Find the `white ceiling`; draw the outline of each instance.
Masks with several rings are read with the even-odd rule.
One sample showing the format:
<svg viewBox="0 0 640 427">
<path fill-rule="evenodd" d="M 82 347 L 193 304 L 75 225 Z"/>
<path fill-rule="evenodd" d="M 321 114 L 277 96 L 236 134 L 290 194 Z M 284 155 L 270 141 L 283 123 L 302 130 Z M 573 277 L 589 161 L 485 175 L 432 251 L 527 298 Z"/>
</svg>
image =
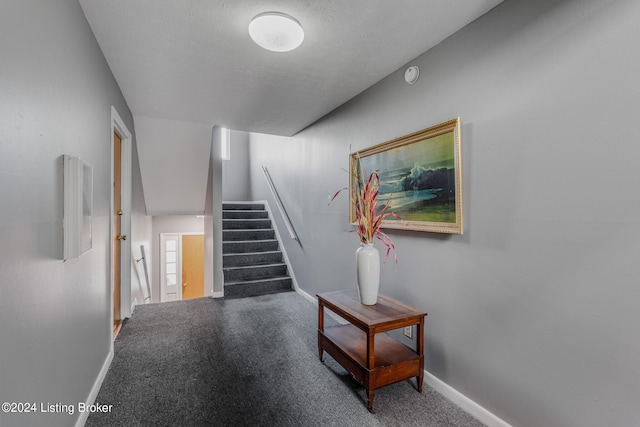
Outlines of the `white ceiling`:
<svg viewBox="0 0 640 427">
<path fill-rule="evenodd" d="M 217 125 L 239 130 L 290 136 L 298 132 L 418 56 L 502 2 L 497 0 L 180 0 L 78 0 L 134 116 L 141 116 Z M 254 15 L 267 11 L 285 12 L 296 18 L 304 28 L 306 38 L 300 48 L 291 52 L 281 53 L 268 52 L 254 44 L 246 29 Z"/>
</svg>

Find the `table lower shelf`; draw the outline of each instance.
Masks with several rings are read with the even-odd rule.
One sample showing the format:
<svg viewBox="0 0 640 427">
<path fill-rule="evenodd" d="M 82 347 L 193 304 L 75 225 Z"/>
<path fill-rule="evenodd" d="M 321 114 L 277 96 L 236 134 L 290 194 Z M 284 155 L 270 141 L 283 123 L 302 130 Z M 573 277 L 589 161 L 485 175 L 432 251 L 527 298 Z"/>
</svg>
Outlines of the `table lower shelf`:
<svg viewBox="0 0 640 427">
<path fill-rule="evenodd" d="M 414 377 L 420 377 L 423 356 L 418 354 L 412 349 L 383 333 L 376 334 L 374 338 L 374 369 L 368 369 L 366 360 L 367 336 L 363 331 L 350 324 L 343 325 L 327 328 L 323 331 L 318 331 L 318 341 L 319 349 L 327 352 L 357 380 L 365 386 L 368 391 L 377 389 L 387 385 Z"/>
</svg>

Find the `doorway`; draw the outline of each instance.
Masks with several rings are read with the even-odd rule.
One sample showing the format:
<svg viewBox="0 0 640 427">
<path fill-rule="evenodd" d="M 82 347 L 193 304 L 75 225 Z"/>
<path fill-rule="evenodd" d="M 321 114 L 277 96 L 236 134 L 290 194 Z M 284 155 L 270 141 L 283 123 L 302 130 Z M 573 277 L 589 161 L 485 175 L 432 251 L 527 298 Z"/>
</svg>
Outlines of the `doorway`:
<svg viewBox="0 0 640 427">
<path fill-rule="evenodd" d="M 131 197 L 132 187 L 131 183 L 132 155 L 132 134 L 114 107 L 111 105 L 111 134 L 109 138 L 110 142 L 111 162 L 110 166 L 111 178 L 111 187 L 109 221 L 109 233 L 111 237 L 109 245 L 109 284 L 111 309 L 109 315 L 110 319 L 109 328 L 115 332 L 111 335 L 115 337 L 116 328 L 119 323 L 131 315 L 131 238 L 127 239 L 131 229 Z"/>
<path fill-rule="evenodd" d="M 204 234 L 160 233 L 160 278 L 161 290 L 160 301 L 162 302 L 204 297 Z"/>
<path fill-rule="evenodd" d="M 197 235 L 182 235 L 182 299 L 188 299 L 204 297 L 204 234 Z"/>
</svg>

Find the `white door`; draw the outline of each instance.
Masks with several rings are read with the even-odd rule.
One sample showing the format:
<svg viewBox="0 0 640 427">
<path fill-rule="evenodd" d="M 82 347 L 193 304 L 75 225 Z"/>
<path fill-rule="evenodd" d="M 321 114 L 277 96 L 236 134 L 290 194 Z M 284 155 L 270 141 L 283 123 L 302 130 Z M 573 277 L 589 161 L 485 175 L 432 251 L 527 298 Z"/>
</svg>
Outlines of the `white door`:
<svg viewBox="0 0 640 427">
<path fill-rule="evenodd" d="M 180 300 L 182 299 L 182 278 L 181 255 L 181 234 L 161 234 L 160 238 L 161 290 L 161 302 Z"/>
</svg>

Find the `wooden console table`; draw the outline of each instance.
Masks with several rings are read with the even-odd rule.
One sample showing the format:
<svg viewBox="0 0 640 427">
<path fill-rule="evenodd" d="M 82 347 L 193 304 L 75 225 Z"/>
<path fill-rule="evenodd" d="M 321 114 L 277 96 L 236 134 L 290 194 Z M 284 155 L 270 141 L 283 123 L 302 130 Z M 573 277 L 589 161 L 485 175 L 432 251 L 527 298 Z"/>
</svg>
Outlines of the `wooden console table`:
<svg viewBox="0 0 640 427">
<path fill-rule="evenodd" d="M 358 381 L 364 385 L 367 393 L 368 409 L 373 412 L 374 391 L 390 384 L 416 377 L 418 390 L 421 393 L 424 373 L 424 356 L 423 352 L 424 342 L 424 318 L 427 314 L 384 295 L 379 295 L 376 306 L 361 305 L 357 289 L 317 294 L 318 302 L 318 347 L 320 360 L 323 361 L 323 350 L 328 353 Z M 375 335 L 381 332 L 412 326 L 417 325 L 417 345 L 415 351 L 385 334 Z M 324 328 L 324 311 L 325 307 L 351 323 L 332 327 Z"/>
</svg>

